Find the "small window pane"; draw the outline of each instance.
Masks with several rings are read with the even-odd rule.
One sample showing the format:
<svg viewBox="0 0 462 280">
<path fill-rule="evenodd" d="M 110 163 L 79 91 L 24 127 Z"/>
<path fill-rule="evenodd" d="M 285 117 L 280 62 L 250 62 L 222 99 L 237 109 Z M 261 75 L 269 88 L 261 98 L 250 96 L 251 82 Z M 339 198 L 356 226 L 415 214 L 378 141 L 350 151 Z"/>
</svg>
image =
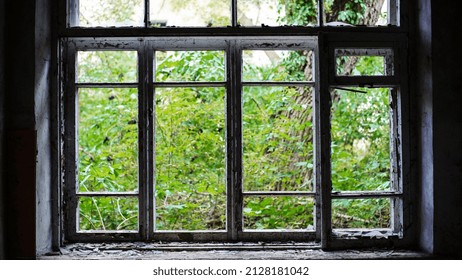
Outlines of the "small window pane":
<svg viewBox="0 0 462 280">
<path fill-rule="evenodd" d="M 244 220 L 244 228 L 248 230 L 273 230 L 277 229 L 290 230 L 298 230 L 302 229 L 309 230 L 314 230 L 314 200 L 310 197 L 295 197 L 283 196 L 273 197 L 269 196 L 261 197 L 256 197 L 252 196 L 244 198 L 244 206 L 243 210 Z"/>
<path fill-rule="evenodd" d="M 391 203 L 389 198 L 382 198 L 378 199 L 333 199 L 332 204 L 332 228 L 364 228 L 368 229 L 375 228 L 390 228 L 391 224 L 390 215 Z"/>
<path fill-rule="evenodd" d="M 231 1 L 227 0 L 184 0 L 180 1 L 176 0 L 150 0 L 150 24 L 154 27 L 172 26 L 199 27 L 221 27 L 231 25 L 231 9 L 230 5 Z"/>
<path fill-rule="evenodd" d="M 143 26 L 144 10 L 144 0 L 120 0 L 116 1 L 110 0 L 79 0 L 79 9 L 80 13 L 79 20 L 79 26 L 90 27 L 103 26 L 101 27 L 120 26 Z"/>
<path fill-rule="evenodd" d="M 138 119 L 137 110 L 138 106 L 137 89 L 79 89 L 79 115 L 78 124 L 79 162 L 78 175 L 80 192 L 104 191 L 111 192 L 119 192 L 134 191 L 138 189 L 138 127 L 137 123 Z"/>
<path fill-rule="evenodd" d="M 81 197 L 79 200 L 78 214 L 79 220 L 79 231 L 89 231 L 93 230 L 104 231 L 117 231 L 121 230 L 128 231 L 138 231 L 138 198 L 102 197 Z"/>
<path fill-rule="evenodd" d="M 308 50 L 304 51 L 274 50 L 244 50 L 242 55 L 243 61 L 243 80 L 248 82 L 259 81 L 313 81 L 313 52 Z"/>
<path fill-rule="evenodd" d="M 282 15 L 285 13 L 283 7 L 281 6 L 281 10 L 278 10 L 278 0 L 238 0 L 238 24 L 245 26 L 261 26 L 262 24 L 270 26 L 278 26 L 278 19 L 280 16 L 280 12 Z"/>
<path fill-rule="evenodd" d="M 309 87 L 243 87 L 243 137 L 244 189 L 252 191 L 309 191 L 313 189 L 313 151 L 312 100 L 313 90 Z"/>
<path fill-rule="evenodd" d="M 317 24 L 317 0 L 291 1 L 269 0 L 238 0 L 238 24 L 245 26 L 313 26 Z"/>
<path fill-rule="evenodd" d="M 375 89 L 355 88 L 358 92 L 337 89 L 332 91 L 331 141 L 332 151 L 331 159 L 332 165 L 332 186 L 335 191 L 379 191 L 390 190 L 391 186 L 390 133 L 390 122 L 389 89 Z"/>
<path fill-rule="evenodd" d="M 276 6 L 278 15 L 277 19 L 277 23 L 281 26 L 313 26 L 318 25 L 318 11 L 317 0 L 290 1 L 273 0 L 271 2 L 273 7 Z M 267 20 L 256 20 L 256 25 L 260 24 L 271 25 L 271 21 Z M 253 2 L 263 2 L 257 0 Z"/>
<path fill-rule="evenodd" d="M 78 51 L 78 65 L 77 82 L 84 83 L 118 83 L 137 82 L 137 51 Z"/>
<path fill-rule="evenodd" d="M 156 211 L 156 230 L 225 230 L 226 212 L 225 161 L 225 105 L 224 100 L 225 92 L 224 88 L 158 88 L 155 93 L 156 111 L 156 145 L 155 149 Z"/>
<path fill-rule="evenodd" d="M 224 51 L 156 51 L 156 73 L 155 77 L 157 82 L 172 82 L 191 81 L 210 82 L 225 81 L 225 55 Z"/>
<path fill-rule="evenodd" d="M 355 25 L 378 26 L 383 26 L 388 24 L 388 0 L 375 0 L 353 1 L 344 1 L 324 0 L 324 19 L 326 25 L 336 26 Z"/>
<path fill-rule="evenodd" d="M 336 76 L 388 76 L 393 75 L 393 53 L 391 49 L 337 49 L 335 54 L 336 58 Z"/>
</svg>

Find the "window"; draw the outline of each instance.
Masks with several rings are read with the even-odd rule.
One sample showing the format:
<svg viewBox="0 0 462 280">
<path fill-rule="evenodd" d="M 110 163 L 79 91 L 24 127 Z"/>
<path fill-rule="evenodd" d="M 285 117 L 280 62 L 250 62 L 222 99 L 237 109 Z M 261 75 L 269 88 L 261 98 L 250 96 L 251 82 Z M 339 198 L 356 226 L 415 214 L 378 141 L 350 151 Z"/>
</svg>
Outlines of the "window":
<svg viewBox="0 0 462 280">
<path fill-rule="evenodd" d="M 63 159 L 63 188 L 64 238 L 69 241 L 143 240 L 149 241 L 320 241 L 327 249 L 339 246 L 394 244 L 405 242 L 408 221 L 409 185 L 406 173 L 407 139 L 405 33 L 399 22 L 397 1 L 366 1 L 356 8 L 353 2 L 340 4 L 335 1 L 308 1 L 302 4 L 295 1 L 165 1 L 147 0 L 93 1 L 69 1 L 66 25 L 61 30 Z"/>
</svg>

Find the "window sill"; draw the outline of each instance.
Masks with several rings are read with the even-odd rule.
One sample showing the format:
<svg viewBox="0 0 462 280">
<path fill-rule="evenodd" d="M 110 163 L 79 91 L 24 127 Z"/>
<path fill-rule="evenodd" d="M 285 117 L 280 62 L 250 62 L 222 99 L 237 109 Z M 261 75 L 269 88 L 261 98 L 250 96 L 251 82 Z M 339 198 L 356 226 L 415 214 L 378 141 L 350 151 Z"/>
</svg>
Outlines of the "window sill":
<svg viewBox="0 0 462 280">
<path fill-rule="evenodd" d="M 37 256 L 37 259 L 50 260 L 78 260 L 83 259 L 106 260 L 129 260 L 140 259 L 159 260 L 218 259 L 227 259 L 268 260 L 272 259 L 285 260 L 302 260 L 369 259 L 426 259 L 431 258 L 431 255 L 415 251 L 407 250 L 375 249 L 323 251 L 317 243 L 197 243 L 148 243 L 137 242 L 133 243 L 104 243 L 98 244 L 80 243 L 70 244 L 62 247 L 60 252 L 51 253 Z"/>
</svg>

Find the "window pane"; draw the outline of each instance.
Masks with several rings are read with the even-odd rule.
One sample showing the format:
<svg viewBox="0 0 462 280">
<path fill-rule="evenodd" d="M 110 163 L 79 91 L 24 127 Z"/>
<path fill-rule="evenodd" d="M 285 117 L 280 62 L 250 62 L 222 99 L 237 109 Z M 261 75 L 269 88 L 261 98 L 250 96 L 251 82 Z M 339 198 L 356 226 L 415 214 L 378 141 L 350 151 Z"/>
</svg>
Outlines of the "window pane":
<svg viewBox="0 0 462 280">
<path fill-rule="evenodd" d="M 287 25 L 296 26 L 313 26 L 318 25 L 318 11 L 317 0 L 304 0 L 302 1 L 278 1 L 278 20 L 279 25 L 283 26 Z"/>
<path fill-rule="evenodd" d="M 137 55 L 136 51 L 78 51 L 78 65 L 77 82 L 84 83 L 92 83 L 90 82 L 99 83 L 116 83 L 137 82 Z"/>
<path fill-rule="evenodd" d="M 388 24 L 387 16 L 388 12 L 388 0 L 374 0 L 352 1 L 344 1 L 324 0 L 324 18 L 326 25 L 331 25 L 335 26 L 340 25 L 355 25 L 378 26 L 383 26 Z"/>
<path fill-rule="evenodd" d="M 156 73 L 155 77 L 157 82 L 169 82 L 192 81 L 212 82 L 221 81 L 225 81 L 225 55 L 224 51 L 156 51 Z"/>
<path fill-rule="evenodd" d="M 212 230 L 225 229 L 226 213 L 225 162 L 225 117 L 224 88 L 158 88 L 155 93 L 156 111 L 156 226 L 157 230 Z"/>
<path fill-rule="evenodd" d="M 251 229 L 267 230 L 272 229 L 285 229 L 300 230 L 298 229 L 314 230 L 314 219 L 313 215 L 314 211 L 314 202 L 313 198 L 307 197 L 292 197 L 286 196 L 272 197 L 268 196 L 264 197 L 253 197 L 244 197 L 244 206 L 243 210 L 244 220 L 244 229 Z"/>
<path fill-rule="evenodd" d="M 242 55 L 243 59 L 243 80 L 248 82 L 257 81 L 313 81 L 313 52 L 300 50 L 301 51 L 277 50 L 244 50 Z"/>
<path fill-rule="evenodd" d="M 390 164 L 390 122 L 389 89 L 375 89 L 355 88 L 364 92 L 356 92 L 345 90 L 332 90 L 331 142 L 332 150 L 332 186 L 335 191 L 357 191 L 390 190 Z"/>
<path fill-rule="evenodd" d="M 243 26 L 260 26 L 264 25 L 269 26 L 282 26 L 286 25 L 299 26 L 312 26 L 317 24 L 317 5 L 316 0 L 292 1 L 268 0 L 238 0 L 238 23 Z"/>
<path fill-rule="evenodd" d="M 393 74 L 393 53 L 391 49 L 336 49 L 336 76 L 389 76 Z"/>
<path fill-rule="evenodd" d="M 245 26 L 260 26 L 263 24 L 271 26 L 275 26 L 279 25 L 278 20 L 280 13 L 284 14 L 284 9 L 278 10 L 278 0 L 238 0 L 238 24 Z"/>
<path fill-rule="evenodd" d="M 137 89 L 79 89 L 79 98 L 78 140 L 79 144 L 79 164 L 78 175 L 80 192 L 97 191 L 107 191 L 111 192 L 134 191 L 138 189 L 138 130 L 137 121 L 138 117 L 137 110 L 138 106 Z"/>
<path fill-rule="evenodd" d="M 80 13 L 79 20 L 80 21 L 79 26 L 91 27 L 100 26 L 106 27 L 115 26 L 143 26 L 144 10 L 144 0 L 120 0 L 116 1 L 110 0 L 79 0 L 79 9 Z"/>
<path fill-rule="evenodd" d="M 313 152 L 312 101 L 313 89 L 309 87 L 243 87 L 243 135 L 244 189 L 253 191 L 257 190 L 268 191 L 308 191 L 313 189 Z"/>
<path fill-rule="evenodd" d="M 138 230 L 138 198 L 103 197 L 81 197 L 79 200 L 79 231 L 98 230 L 110 231 L 121 230 L 127 230 L 134 231 Z"/>
<path fill-rule="evenodd" d="M 334 199 L 332 202 L 332 228 L 390 228 L 390 212 L 391 208 L 390 199 L 386 198 L 379 199 Z"/>
<path fill-rule="evenodd" d="M 150 25 L 155 27 L 170 26 L 211 27 L 221 27 L 231 25 L 231 9 L 230 5 L 231 1 L 227 0 L 151 0 L 150 9 Z"/>
</svg>

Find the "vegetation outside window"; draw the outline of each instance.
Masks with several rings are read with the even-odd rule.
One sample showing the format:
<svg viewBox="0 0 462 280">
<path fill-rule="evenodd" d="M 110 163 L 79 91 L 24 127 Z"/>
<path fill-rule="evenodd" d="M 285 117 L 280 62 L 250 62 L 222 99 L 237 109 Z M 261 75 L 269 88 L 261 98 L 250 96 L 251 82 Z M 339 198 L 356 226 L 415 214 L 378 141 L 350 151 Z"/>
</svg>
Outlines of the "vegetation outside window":
<svg viewBox="0 0 462 280">
<path fill-rule="evenodd" d="M 64 239 L 70 241 L 138 240 L 143 241 L 320 241 L 325 248 L 355 245 L 398 245 L 406 241 L 408 219 L 409 187 L 407 181 L 407 97 L 405 65 L 406 30 L 399 21 L 399 2 L 391 0 L 338 1 L 334 0 L 191 1 L 161 0 L 68 0 L 66 23 L 60 30 L 61 80 L 64 175 L 63 187 Z"/>
</svg>

